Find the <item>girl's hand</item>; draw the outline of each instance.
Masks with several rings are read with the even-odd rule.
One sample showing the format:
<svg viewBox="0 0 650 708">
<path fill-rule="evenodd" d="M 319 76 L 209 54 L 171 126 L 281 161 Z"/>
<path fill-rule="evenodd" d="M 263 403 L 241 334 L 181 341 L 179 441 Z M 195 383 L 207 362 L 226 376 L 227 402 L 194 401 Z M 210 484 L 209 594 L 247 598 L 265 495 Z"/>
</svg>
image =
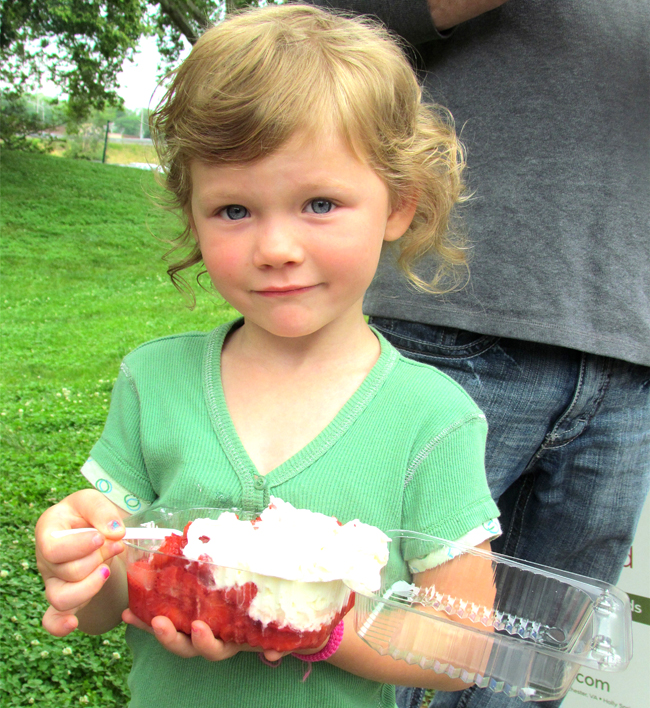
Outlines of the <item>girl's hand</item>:
<svg viewBox="0 0 650 708">
<path fill-rule="evenodd" d="M 273 650 L 263 650 L 259 647 L 253 647 L 245 644 L 227 643 L 215 638 L 209 626 L 204 622 L 197 620 L 192 623 L 192 632 L 191 637 L 183 633 L 178 632 L 169 618 L 162 616 L 153 617 L 152 627 L 138 619 L 128 608 L 122 614 L 123 621 L 147 632 L 154 635 L 164 648 L 181 657 L 190 658 L 201 656 L 210 661 L 219 661 L 230 658 L 241 651 L 262 653 L 267 661 L 275 661 L 292 652 L 280 652 Z"/>
<path fill-rule="evenodd" d="M 111 560 L 125 549 L 120 541 L 124 533 L 122 518 L 126 514 L 109 501 L 99 491 L 88 489 L 74 493 L 44 512 L 39 519 L 35 528 L 37 566 L 44 580 L 46 597 L 50 605 L 43 618 L 43 627 L 54 636 L 65 636 L 74 630 L 78 624 L 76 613 L 92 599 L 102 588 L 110 575 Z M 52 536 L 53 531 L 93 526 L 97 531 L 56 538 Z"/>
</svg>

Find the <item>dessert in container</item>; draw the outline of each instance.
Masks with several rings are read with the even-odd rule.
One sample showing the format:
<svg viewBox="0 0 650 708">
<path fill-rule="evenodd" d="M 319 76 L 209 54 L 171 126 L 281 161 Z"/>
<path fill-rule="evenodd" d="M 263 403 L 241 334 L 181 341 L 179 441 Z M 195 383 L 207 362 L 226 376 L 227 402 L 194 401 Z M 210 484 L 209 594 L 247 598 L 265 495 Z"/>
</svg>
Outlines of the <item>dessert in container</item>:
<svg viewBox="0 0 650 708">
<path fill-rule="evenodd" d="M 439 566 L 412 577 L 418 584 L 405 579 L 399 569 L 389 563 L 382 571 L 381 588 L 376 592 L 357 592 L 355 606 L 355 621 L 358 634 L 376 651 L 472 684 L 527 701 L 539 701 L 563 698 L 581 666 L 602 671 L 621 671 L 629 664 L 632 652 L 630 603 L 626 594 L 607 583 L 410 531 L 388 531 L 394 545 L 398 544 L 404 558 L 447 560 Z M 428 567 L 426 561 L 420 560 L 420 568 Z"/>
<path fill-rule="evenodd" d="M 308 514 L 345 529 L 333 518 L 293 508 L 279 499 L 257 518 L 236 509 L 197 508 L 148 510 L 129 517 L 125 526 L 170 528 L 170 535 L 163 540 L 143 539 L 125 542 L 129 605 L 134 614 L 147 624 L 157 615 L 168 616 L 179 631 L 190 634 L 192 621 L 201 620 L 208 624 L 216 637 L 226 641 L 282 651 L 317 648 L 325 642 L 332 630 L 354 605 L 354 578 L 344 569 L 339 573 L 328 571 L 327 549 L 323 550 L 314 563 L 305 556 L 305 546 L 311 536 L 307 529 L 301 535 L 290 532 L 296 514 Z M 262 521 L 268 514 L 292 519 L 283 525 L 267 523 L 266 530 L 278 529 L 289 536 L 284 541 L 271 533 L 266 547 L 261 541 L 264 531 Z M 380 566 L 376 566 L 375 590 L 378 586 Z M 172 534 L 171 529 L 184 529 L 183 536 Z M 329 556 L 337 550 L 329 549 Z"/>
</svg>

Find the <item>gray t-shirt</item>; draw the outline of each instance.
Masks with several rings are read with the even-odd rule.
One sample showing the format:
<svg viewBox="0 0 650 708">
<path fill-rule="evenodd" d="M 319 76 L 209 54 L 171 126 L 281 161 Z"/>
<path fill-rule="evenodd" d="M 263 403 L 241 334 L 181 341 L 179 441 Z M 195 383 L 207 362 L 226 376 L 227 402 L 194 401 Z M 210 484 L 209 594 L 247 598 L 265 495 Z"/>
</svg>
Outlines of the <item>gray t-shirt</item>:
<svg viewBox="0 0 650 708">
<path fill-rule="evenodd" d="M 404 38 L 419 45 L 425 87 L 431 99 L 450 108 L 468 153 L 468 183 L 474 199 L 461 211 L 472 248 L 470 284 L 460 292 L 438 297 L 416 291 L 393 266 L 388 252 L 364 303 L 367 314 L 462 328 L 482 333 L 552 344 L 650 365 L 650 3 L 636 0 L 514 0 L 461 25 L 444 40 L 437 35 L 429 17 L 426 0 L 366 1 L 334 4 L 377 15 Z"/>
</svg>

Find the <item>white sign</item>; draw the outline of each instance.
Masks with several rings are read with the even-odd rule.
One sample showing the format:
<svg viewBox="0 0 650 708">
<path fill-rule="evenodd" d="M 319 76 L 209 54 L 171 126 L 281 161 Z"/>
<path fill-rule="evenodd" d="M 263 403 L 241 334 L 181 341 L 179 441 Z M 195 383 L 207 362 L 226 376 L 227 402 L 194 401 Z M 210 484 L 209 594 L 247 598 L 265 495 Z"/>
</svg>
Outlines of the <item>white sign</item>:
<svg viewBox="0 0 650 708">
<path fill-rule="evenodd" d="M 633 657 L 626 671 L 616 673 L 596 671 L 585 667 L 579 671 L 574 682 L 562 704 L 562 708 L 596 708 L 596 703 L 603 708 L 608 705 L 614 708 L 650 708 L 650 500 L 647 500 L 643 510 L 633 545 L 630 550 L 627 562 L 617 586 L 629 595 L 631 603 L 633 625 Z"/>
</svg>

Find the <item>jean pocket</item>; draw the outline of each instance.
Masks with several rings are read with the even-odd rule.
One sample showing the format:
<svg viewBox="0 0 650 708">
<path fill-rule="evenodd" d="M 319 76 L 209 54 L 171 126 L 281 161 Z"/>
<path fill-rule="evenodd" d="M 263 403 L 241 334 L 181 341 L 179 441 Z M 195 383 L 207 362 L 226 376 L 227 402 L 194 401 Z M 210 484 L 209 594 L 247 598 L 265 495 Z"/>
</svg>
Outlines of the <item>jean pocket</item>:
<svg viewBox="0 0 650 708">
<path fill-rule="evenodd" d="M 426 363 L 432 363 L 444 361 L 457 361 L 480 356 L 496 345 L 500 337 L 481 334 L 457 328 L 433 325 L 370 316 L 369 323 L 407 357 Z"/>
</svg>

